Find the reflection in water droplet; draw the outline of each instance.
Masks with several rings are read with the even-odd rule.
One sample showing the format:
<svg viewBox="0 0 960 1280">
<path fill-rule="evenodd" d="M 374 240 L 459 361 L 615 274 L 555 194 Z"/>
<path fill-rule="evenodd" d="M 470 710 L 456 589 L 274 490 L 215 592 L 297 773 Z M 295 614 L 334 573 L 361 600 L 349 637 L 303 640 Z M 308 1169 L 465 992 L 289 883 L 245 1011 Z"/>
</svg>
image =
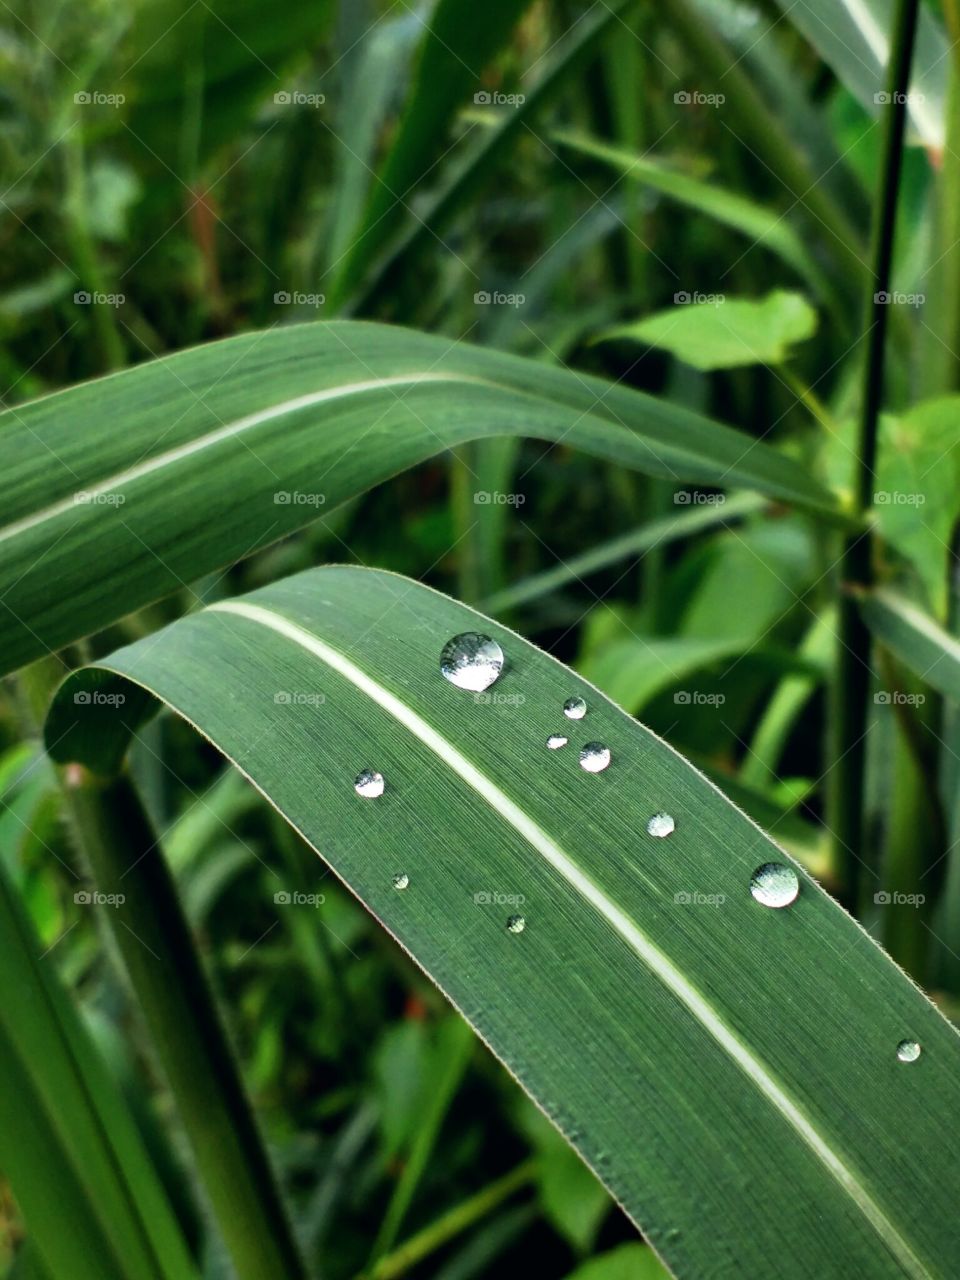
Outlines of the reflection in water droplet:
<svg viewBox="0 0 960 1280">
<path fill-rule="evenodd" d="M 662 811 L 655 814 L 648 820 L 647 829 L 648 834 L 655 837 L 667 837 L 673 833 L 675 829 L 675 819 L 670 815 Z"/>
<path fill-rule="evenodd" d="M 587 709 L 587 705 L 584 699 L 579 696 L 574 696 L 566 700 L 563 706 L 563 711 L 567 718 L 577 720 L 581 719 L 585 716 Z"/>
<path fill-rule="evenodd" d="M 397 890 L 405 890 L 409 884 L 409 876 L 403 872 L 394 876 L 392 880 L 393 887 Z"/>
<path fill-rule="evenodd" d="M 547 748 L 551 750 L 555 750 L 566 746 L 568 742 L 568 738 L 562 735 L 556 734 L 551 734 L 546 741 Z"/>
<path fill-rule="evenodd" d="M 582 768 L 588 772 L 595 773 L 605 770 L 609 766 L 611 759 L 610 749 L 600 742 L 591 742 L 584 745 L 580 750 L 579 761 Z"/>
<path fill-rule="evenodd" d="M 385 782 L 382 773 L 367 769 L 358 774 L 354 784 L 357 794 L 365 798 L 375 798 L 382 795 L 385 787 Z"/>
<path fill-rule="evenodd" d="M 503 668 L 504 658 L 501 646 L 489 636 L 474 632 L 466 632 L 453 637 L 444 645 L 440 658 L 440 668 L 444 677 L 459 688 L 479 693 L 486 689 L 498 679 Z"/>
<path fill-rule="evenodd" d="M 767 907 L 780 908 L 790 905 L 797 897 L 799 890 L 799 880 L 795 871 L 786 865 L 770 862 L 762 865 L 755 870 L 750 880 L 750 891 L 755 900 Z"/>
<path fill-rule="evenodd" d="M 507 930 L 512 933 L 518 934 L 524 931 L 526 924 L 525 918 L 521 915 L 513 915 L 508 918 L 506 926 Z"/>
<path fill-rule="evenodd" d="M 897 1057 L 900 1062 L 912 1062 L 917 1060 L 921 1054 L 921 1046 L 916 1041 L 910 1040 L 902 1040 L 897 1047 Z"/>
</svg>

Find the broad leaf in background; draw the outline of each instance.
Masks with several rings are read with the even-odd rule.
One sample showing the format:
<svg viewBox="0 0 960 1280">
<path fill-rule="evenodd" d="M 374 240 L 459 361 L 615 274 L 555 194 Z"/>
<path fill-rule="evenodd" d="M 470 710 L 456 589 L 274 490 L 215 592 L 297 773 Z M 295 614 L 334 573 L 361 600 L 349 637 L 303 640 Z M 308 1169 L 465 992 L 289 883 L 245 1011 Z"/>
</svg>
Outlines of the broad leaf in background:
<svg viewBox="0 0 960 1280">
<path fill-rule="evenodd" d="M 555 660 L 495 622 L 419 584 L 378 570 L 319 568 L 194 614 L 68 678 L 55 698 L 45 731 L 54 757 L 112 771 L 157 697 L 177 710 L 235 762 L 427 971 L 585 1158 L 680 1278 L 711 1274 L 719 1256 L 734 1258 L 741 1274 L 810 1277 L 839 1273 L 889 1280 L 946 1273 L 960 1249 L 960 1220 L 953 1211 L 951 1134 L 943 1119 L 960 1108 L 960 1041 L 950 1025 L 831 898 L 676 752 Z M 438 657 L 448 637 L 480 630 L 502 645 L 506 664 L 494 690 L 475 695 L 442 679 Z M 750 877 L 769 862 L 796 876 L 796 900 L 776 911 L 753 897 Z M 579 767 L 578 754 L 588 740 L 610 750 L 609 768 L 596 774 Z M 376 800 L 357 795 L 353 782 L 365 768 L 382 772 L 386 788 Z M 323 703 L 276 702 L 281 687 L 323 692 Z M 588 701 L 583 722 L 564 719 L 561 704 L 576 693 Z M 667 812 L 675 823 L 664 839 L 648 831 L 649 819 Z M 916 1061 L 897 1058 L 904 1039 L 922 1046 Z M 545 738 L 560 730 L 572 741 L 548 752 Z"/>
<path fill-rule="evenodd" d="M 889 591 L 875 591 L 861 595 L 861 609 L 867 623 L 877 638 L 891 650 L 914 674 L 931 687 L 949 697 L 960 700 L 960 642 L 928 615 L 909 601 Z"/>
<path fill-rule="evenodd" d="M 885 72 L 889 60 L 893 7 L 892 0 L 775 0 L 785 17 L 798 28 L 846 87 L 873 115 L 884 109 L 886 94 Z M 950 63 L 948 40 L 939 21 L 927 5 L 920 6 L 908 108 L 909 120 L 923 145 L 943 148 L 947 76 Z"/>
<path fill-rule="evenodd" d="M 794 462 L 763 442 L 670 403 L 584 374 L 395 327 L 347 321 L 272 329 L 193 349 L 46 397 L 0 415 L 0 438 L 6 462 L 5 522 L 0 529 L 0 672 L 16 668 L 285 535 L 406 468 L 469 440 L 506 435 L 530 436 L 567 444 L 620 464 L 674 480 L 746 487 L 835 515 L 836 501 Z"/>
<path fill-rule="evenodd" d="M 669 1280 L 669 1274 L 651 1249 L 639 1244 L 627 1243 L 587 1261 L 570 1274 L 567 1280 Z"/>
<path fill-rule="evenodd" d="M 760 300 L 730 298 L 720 294 L 702 301 L 686 293 L 678 294 L 675 306 L 635 322 L 605 331 L 597 340 L 628 340 L 667 350 L 690 365 L 705 371 L 757 364 L 779 365 L 790 356 L 793 345 L 814 336 L 817 324 L 817 314 L 802 295 L 777 289 Z"/>
</svg>

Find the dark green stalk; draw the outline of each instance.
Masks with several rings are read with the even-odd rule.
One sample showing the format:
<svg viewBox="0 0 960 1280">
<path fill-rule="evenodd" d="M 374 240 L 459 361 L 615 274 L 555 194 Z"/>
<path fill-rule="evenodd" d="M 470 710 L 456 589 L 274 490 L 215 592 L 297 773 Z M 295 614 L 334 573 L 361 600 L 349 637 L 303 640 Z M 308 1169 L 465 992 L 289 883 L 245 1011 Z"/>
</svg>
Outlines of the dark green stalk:
<svg viewBox="0 0 960 1280">
<path fill-rule="evenodd" d="M 866 755 L 867 709 L 870 686 L 870 637 L 848 585 L 869 585 L 872 577 L 872 536 L 866 528 L 846 539 L 839 564 L 840 592 L 838 626 L 838 645 L 831 720 L 832 737 L 828 789 L 828 820 L 836 843 L 837 865 L 843 869 L 845 897 L 850 905 L 856 907 L 864 858 L 864 784 Z M 889 103 L 886 110 L 872 240 L 870 290 L 865 308 L 864 330 L 867 346 L 856 452 L 857 468 L 853 487 L 855 516 L 862 519 L 873 504 L 878 428 L 884 381 L 885 344 L 889 307 L 877 298 L 889 292 L 908 89 L 919 0 L 898 0 L 893 31 L 888 76 Z"/>
</svg>

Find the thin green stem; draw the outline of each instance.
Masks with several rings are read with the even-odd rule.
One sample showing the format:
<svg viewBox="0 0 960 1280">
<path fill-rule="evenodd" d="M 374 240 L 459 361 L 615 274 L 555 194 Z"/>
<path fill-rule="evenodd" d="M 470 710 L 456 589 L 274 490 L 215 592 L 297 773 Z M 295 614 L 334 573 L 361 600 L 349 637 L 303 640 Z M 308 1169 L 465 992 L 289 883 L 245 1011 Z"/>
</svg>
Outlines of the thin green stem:
<svg viewBox="0 0 960 1280">
<path fill-rule="evenodd" d="M 868 528 L 845 539 L 839 566 L 840 585 L 837 662 L 833 689 L 831 763 L 828 787 L 828 819 L 836 844 L 837 864 L 843 867 L 845 895 L 850 906 L 857 906 L 864 856 L 864 789 L 868 698 L 871 678 L 870 636 L 848 587 L 853 584 L 868 586 L 872 578 L 872 536 Z M 867 345 L 856 451 L 857 465 L 853 488 L 855 517 L 863 517 L 873 503 L 878 429 L 884 384 L 885 345 L 889 308 L 884 297 L 889 294 L 908 90 L 919 0 L 898 0 L 893 29 L 888 77 L 888 93 L 872 241 L 870 292 L 866 301 L 864 329 Z"/>
</svg>

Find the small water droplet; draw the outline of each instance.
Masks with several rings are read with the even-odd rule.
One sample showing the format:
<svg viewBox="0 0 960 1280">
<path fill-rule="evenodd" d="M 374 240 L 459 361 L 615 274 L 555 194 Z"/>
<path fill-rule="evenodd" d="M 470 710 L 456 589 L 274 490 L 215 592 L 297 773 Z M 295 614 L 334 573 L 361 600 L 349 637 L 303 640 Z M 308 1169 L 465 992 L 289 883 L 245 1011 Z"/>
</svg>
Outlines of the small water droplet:
<svg viewBox="0 0 960 1280">
<path fill-rule="evenodd" d="M 565 736 L 557 734 L 551 734 L 546 741 L 547 748 L 551 750 L 555 750 L 566 746 L 569 739 Z"/>
<path fill-rule="evenodd" d="M 507 930 L 512 933 L 518 934 L 524 931 L 526 924 L 525 918 L 521 915 L 513 915 L 508 918 L 506 925 Z"/>
<path fill-rule="evenodd" d="M 902 1040 L 897 1047 L 897 1057 L 900 1062 L 913 1062 L 917 1060 L 921 1054 L 922 1050 L 918 1042 L 911 1040 Z"/>
<path fill-rule="evenodd" d="M 382 795 L 385 787 L 385 782 L 382 774 L 367 768 L 357 775 L 354 785 L 357 794 L 365 798 L 376 798 Z"/>
<path fill-rule="evenodd" d="M 768 862 L 757 868 L 752 875 L 750 883 L 750 891 L 755 900 L 767 907 L 780 908 L 790 905 L 796 898 L 799 892 L 799 880 L 795 871 L 788 866 L 772 862 Z"/>
<path fill-rule="evenodd" d="M 563 706 L 563 711 L 566 717 L 572 719 L 577 720 L 581 719 L 586 715 L 587 709 L 587 705 L 584 699 L 579 696 L 575 696 L 566 700 Z"/>
<path fill-rule="evenodd" d="M 655 814 L 648 820 L 646 830 L 652 837 L 667 837 L 675 831 L 675 819 L 670 815 L 662 811 Z"/>
<path fill-rule="evenodd" d="M 482 692 L 495 682 L 502 672 L 504 656 L 501 646 L 489 636 L 474 632 L 466 632 L 453 637 L 444 645 L 440 658 L 440 668 L 444 677 L 459 688 L 475 692 Z"/>
<path fill-rule="evenodd" d="M 393 876 L 392 883 L 394 888 L 399 891 L 405 890 L 409 884 L 409 876 L 404 873 L 400 873 Z"/>
<path fill-rule="evenodd" d="M 596 773 L 604 770 L 609 766 L 611 759 L 611 753 L 608 747 L 598 742 L 589 742 L 581 748 L 579 756 L 580 767 L 589 772 Z"/>
</svg>

